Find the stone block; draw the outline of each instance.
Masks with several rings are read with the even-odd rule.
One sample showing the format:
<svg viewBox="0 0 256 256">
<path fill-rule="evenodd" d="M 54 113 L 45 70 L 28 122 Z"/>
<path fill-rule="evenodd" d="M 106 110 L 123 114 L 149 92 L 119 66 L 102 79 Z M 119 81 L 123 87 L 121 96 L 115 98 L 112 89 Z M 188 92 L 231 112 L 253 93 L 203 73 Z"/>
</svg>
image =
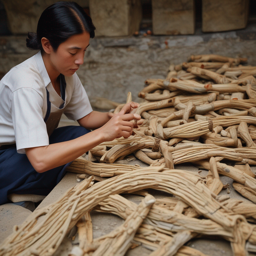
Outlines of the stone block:
<svg viewBox="0 0 256 256">
<path fill-rule="evenodd" d="M 249 5 L 249 0 L 232 0 L 234 1 L 226 0 L 203 0 L 202 3 L 202 28 L 203 32 L 213 32 L 233 30 L 245 28 L 247 24 L 248 19 Z"/>
<path fill-rule="evenodd" d="M 195 30 L 195 17 L 194 4 L 194 0 L 152 0 L 152 13 L 153 33 L 157 35 L 168 35 L 189 34 L 194 34 Z"/>
<path fill-rule="evenodd" d="M 134 32 L 139 30 L 139 27 L 142 17 L 141 3 L 140 0 L 90 0 L 89 2 L 90 14 L 93 22 L 96 28 L 95 32 L 96 36 L 125 36 L 132 35 Z"/>
<path fill-rule="evenodd" d="M 9 29 L 14 34 L 26 34 L 29 32 L 36 32 L 37 26 L 38 21 L 42 13 L 47 7 L 59 0 L 25 0 L 21 1 L 17 0 L 2 0 L 7 14 Z M 88 0 L 78 0 L 77 3 L 84 7 L 88 7 Z M 69 0 L 62 0 L 67 1 Z"/>
</svg>

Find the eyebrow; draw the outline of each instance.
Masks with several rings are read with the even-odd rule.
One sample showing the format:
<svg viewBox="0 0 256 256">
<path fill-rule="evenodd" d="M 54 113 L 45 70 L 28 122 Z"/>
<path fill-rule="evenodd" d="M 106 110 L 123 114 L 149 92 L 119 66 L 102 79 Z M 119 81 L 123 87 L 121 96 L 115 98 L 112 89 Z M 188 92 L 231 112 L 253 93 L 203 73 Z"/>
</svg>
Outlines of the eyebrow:
<svg viewBox="0 0 256 256">
<path fill-rule="evenodd" d="M 74 46 L 74 47 L 67 48 L 70 49 L 76 49 L 80 50 L 82 48 L 78 47 Z M 87 49 L 90 44 L 89 43 L 85 49 Z"/>
</svg>

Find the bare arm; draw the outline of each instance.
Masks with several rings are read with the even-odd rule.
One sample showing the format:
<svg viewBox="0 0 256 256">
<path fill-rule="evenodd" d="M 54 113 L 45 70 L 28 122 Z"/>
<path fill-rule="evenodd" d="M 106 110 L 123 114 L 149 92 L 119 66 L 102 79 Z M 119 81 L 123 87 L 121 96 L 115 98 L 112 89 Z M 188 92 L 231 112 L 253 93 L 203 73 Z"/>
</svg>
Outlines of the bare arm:
<svg viewBox="0 0 256 256">
<path fill-rule="evenodd" d="M 88 129 L 96 129 L 102 126 L 110 120 L 113 115 L 114 114 L 109 113 L 105 113 L 96 111 L 92 111 L 91 113 L 82 118 L 78 120 L 78 123 L 82 126 Z"/>
<path fill-rule="evenodd" d="M 97 145 L 104 141 L 103 135 L 100 131 L 96 130 L 73 140 L 52 144 L 46 146 L 31 148 L 26 149 L 26 154 L 30 162 L 34 168 L 37 172 L 42 173 L 49 170 L 65 164 L 72 161 L 86 152 Z"/>
<path fill-rule="evenodd" d="M 26 149 L 26 154 L 30 162 L 36 171 L 40 173 L 50 170 L 56 167 L 61 166 L 65 164 L 74 160 L 81 155 L 97 145 L 105 141 L 110 141 L 114 139 L 122 136 L 126 138 L 132 134 L 133 124 L 130 120 L 139 120 L 140 116 L 132 114 L 125 114 L 131 110 L 133 103 L 129 103 L 124 106 L 120 113 L 115 115 L 107 122 L 100 128 L 80 137 L 76 139 L 64 142 L 52 144 L 46 146 L 31 148 Z"/>
</svg>

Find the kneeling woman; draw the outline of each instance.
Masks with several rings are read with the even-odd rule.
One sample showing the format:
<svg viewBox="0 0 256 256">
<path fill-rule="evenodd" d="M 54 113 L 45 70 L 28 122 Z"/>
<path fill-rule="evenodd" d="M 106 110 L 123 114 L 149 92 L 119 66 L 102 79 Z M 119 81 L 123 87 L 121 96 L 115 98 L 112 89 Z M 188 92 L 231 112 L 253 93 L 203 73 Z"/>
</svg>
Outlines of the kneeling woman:
<svg viewBox="0 0 256 256">
<path fill-rule="evenodd" d="M 89 44 L 90 38 L 93 38 L 95 29 L 91 20 L 79 5 L 69 2 L 59 2 L 47 8 L 42 14 L 39 20 L 36 34 L 29 33 L 27 43 L 28 48 L 40 50 L 37 54 L 11 69 L 0 82 L 0 205 L 9 202 L 8 195 L 12 193 L 19 194 L 33 194 L 44 195 L 48 194 L 63 176 L 67 165 L 82 154 L 104 141 L 109 141 L 122 136 L 127 137 L 131 136 L 133 125 L 131 120 L 140 118 L 140 116 L 131 114 L 131 109 L 138 107 L 136 103 L 126 104 L 119 114 L 100 113 L 92 110 L 88 97 L 76 73 L 83 60 L 85 52 Z M 57 128 L 60 119 L 63 112 L 68 118 L 79 121 L 80 126 L 72 126 Z"/>
</svg>

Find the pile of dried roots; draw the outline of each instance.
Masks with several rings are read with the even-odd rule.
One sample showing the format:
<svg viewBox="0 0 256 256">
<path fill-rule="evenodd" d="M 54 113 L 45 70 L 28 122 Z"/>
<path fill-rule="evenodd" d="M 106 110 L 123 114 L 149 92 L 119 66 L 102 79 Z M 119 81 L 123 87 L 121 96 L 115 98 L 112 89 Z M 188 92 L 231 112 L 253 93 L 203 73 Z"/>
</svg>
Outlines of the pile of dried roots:
<svg viewBox="0 0 256 256">
<path fill-rule="evenodd" d="M 69 171 L 79 173 L 79 177 L 85 179 L 67 192 L 59 201 L 42 209 L 35 210 L 23 224 L 14 228 L 13 232 L 0 246 L 0 256 L 17 255 L 53 255 L 67 234 L 76 225 L 79 237 L 79 246 L 74 247 L 70 255 L 124 255 L 129 248 L 140 245 L 152 250 L 151 256 L 172 255 L 186 256 L 191 255 L 205 255 L 201 252 L 183 245 L 191 239 L 200 236 L 218 236 L 230 242 L 234 255 L 245 256 L 249 252 L 256 252 L 256 180 L 250 166 L 256 164 L 256 67 L 240 65 L 247 60 L 243 58 L 231 58 L 215 55 L 198 55 L 189 57 L 188 62 L 178 65 L 171 65 L 166 79 L 148 79 L 144 88 L 139 94 L 143 101 L 135 112 L 143 117 L 143 124 L 134 130 L 134 135 L 126 139 L 120 138 L 110 142 L 105 142 L 90 150 L 87 159 L 81 156 L 70 165 Z M 124 219 L 124 223 L 108 235 L 93 240 L 91 217 L 89 213 L 93 210 L 115 214 Z M 228 195 L 218 195 L 225 186 L 220 179 L 220 174 L 232 178 L 234 189 L 250 201 L 230 199 Z M 191 172 L 175 169 L 176 164 L 189 163 L 209 171 L 205 178 Z M 143 197 L 139 206 L 120 195 L 125 192 L 136 193 Z M 131 158 L 131 154 L 149 167 L 119 163 L 123 159 Z M 156 199 L 146 190 L 153 189 L 170 193 L 169 197 Z M 124 105 L 120 104 L 113 112 L 118 113 Z M 127 98 L 127 102 L 131 101 L 131 93 Z"/>
</svg>

